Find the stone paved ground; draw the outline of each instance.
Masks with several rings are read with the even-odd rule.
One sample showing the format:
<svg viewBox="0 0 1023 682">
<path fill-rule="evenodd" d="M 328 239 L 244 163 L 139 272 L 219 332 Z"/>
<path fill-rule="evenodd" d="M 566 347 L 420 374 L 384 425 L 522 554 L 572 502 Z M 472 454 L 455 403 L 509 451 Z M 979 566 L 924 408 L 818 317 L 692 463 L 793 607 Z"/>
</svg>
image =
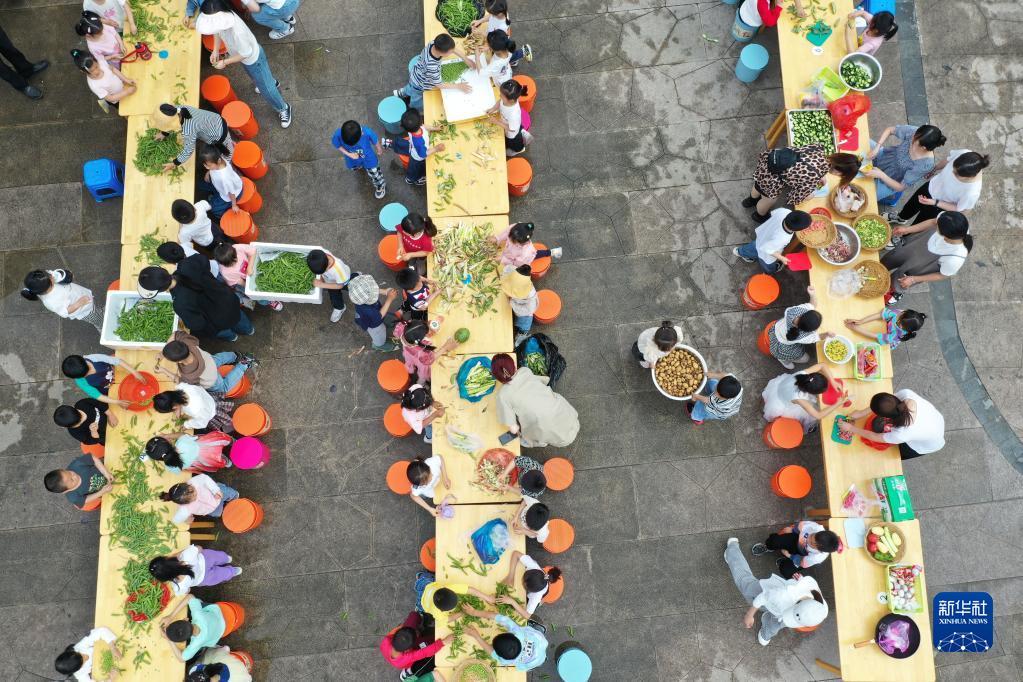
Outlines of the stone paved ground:
<svg viewBox="0 0 1023 682">
<path fill-rule="evenodd" d="M 733 10 L 723 4 L 682 0 L 518 0 L 514 5 L 515 34 L 533 44 L 538 60 L 524 68 L 540 85 L 530 158 L 537 172 L 532 192 L 513 202 L 513 218 L 535 220 L 545 242 L 561 244 L 567 254 L 544 283 L 562 294 L 566 311 L 550 332 L 569 360 L 562 390 L 581 413 L 582 434 L 568 453 L 580 471 L 574 487 L 550 500 L 577 528 L 576 546 L 557 559 L 569 580 L 565 599 L 543 612 L 560 643 L 570 627 L 595 657 L 599 680 L 825 680 L 814 657 L 837 662 L 833 619 L 812 635 L 783 634 L 765 649 L 739 623 L 744 608 L 720 561 L 724 538 L 736 533 L 745 545 L 799 514 L 801 505 L 779 501 L 768 489 L 769 476 L 781 464 L 796 461 L 821 474 L 818 446 L 779 456 L 761 444 L 757 394 L 780 367 L 756 353 L 753 334 L 774 312 L 744 313 L 736 294 L 749 268 L 734 265 L 729 249 L 752 231 L 737 202 L 747 187 L 755 151 L 782 98 L 776 63 L 750 88 L 731 77 L 736 50 L 727 36 Z M 53 656 L 92 624 L 97 524 L 41 490 L 41 475 L 75 455 L 71 441 L 49 422 L 53 406 L 73 393 L 59 377 L 58 360 L 67 353 L 97 351 L 93 329 L 59 320 L 16 296 L 20 279 L 29 267 L 66 265 L 98 292 L 117 275 L 120 205 L 95 205 L 80 187 L 80 163 L 97 156 L 123 157 L 124 123 L 98 111 L 67 58 L 76 6 L 64 0 L 8 0 L 0 11 L 0 23 L 33 58 L 48 57 L 54 64 L 41 81 L 47 99 L 33 104 L 5 90 L 0 106 L 0 554 L 0 680 L 55 679 Z M 409 609 L 418 545 L 432 533 L 433 522 L 382 484 L 388 463 L 424 450 L 422 443 L 387 439 L 378 419 L 387 401 L 373 381 L 378 356 L 352 354 L 364 341 L 350 321 L 330 326 L 325 309 L 295 305 L 278 314 L 256 313 L 257 337 L 242 345 L 263 357 L 253 396 L 274 414 L 273 463 L 261 472 L 230 474 L 224 478 L 267 506 L 267 522 L 257 533 L 224 541 L 247 572 L 220 592 L 248 607 L 248 625 L 228 642 L 255 653 L 261 680 L 393 680 L 376 650 L 377 639 Z M 974 222 L 978 246 L 954 285 L 959 329 L 978 373 L 1014 428 L 1023 433 L 1019 254 L 1023 111 L 1023 10 L 1018 3 L 918 0 L 931 117 L 955 145 L 985 149 L 995 157 Z M 305 0 L 296 35 L 267 49 L 297 118 L 289 131 L 277 129 L 262 101 L 255 103 L 273 170 L 259 185 L 267 201 L 258 221 L 267 238 L 333 246 L 355 267 L 386 276 L 376 258 L 376 206 L 363 179 L 346 175 L 329 144 L 329 132 L 347 117 L 368 121 L 380 94 L 401 83 L 405 62 L 420 46 L 420 3 L 403 0 Z M 913 387 L 942 407 L 950 430 L 945 451 L 906 465 L 923 530 L 930 588 L 986 589 L 997 597 L 997 645 L 988 655 L 938 656 L 939 679 L 1016 680 L 1023 669 L 1023 573 L 1020 565 L 1023 483 L 967 408 L 931 326 L 896 354 L 897 385 Z M 749 399 L 740 419 L 694 429 L 627 358 L 637 331 L 664 318 L 680 319 L 688 341 L 704 350 L 714 366 L 740 374 Z M 870 115 L 874 130 L 905 120 L 904 89 L 899 49 L 891 45 L 880 52 L 886 75 Z M 391 167 L 392 197 L 422 208 L 424 200 L 403 186 Z M 932 310 L 925 289 L 907 299 L 916 310 Z M 233 71 L 238 91 L 253 102 L 245 76 Z M 827 566 L 818 574 L 831 592 Z"/>
</svg>

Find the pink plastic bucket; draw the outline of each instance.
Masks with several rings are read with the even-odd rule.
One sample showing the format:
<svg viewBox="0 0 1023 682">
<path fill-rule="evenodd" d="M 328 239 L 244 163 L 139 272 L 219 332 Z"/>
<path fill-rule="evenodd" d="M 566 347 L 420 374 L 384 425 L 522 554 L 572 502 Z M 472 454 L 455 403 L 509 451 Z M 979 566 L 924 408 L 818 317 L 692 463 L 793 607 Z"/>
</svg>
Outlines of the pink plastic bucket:
<svg viewBox="0 0 1023 682">
<path fill-rule="evenodd" d="M 235 441 L 231 448 L 230 458 L 235 467 L 239 469 L 257 469 L 265 465 L 270 459 L 270 449 L 256 437 L 246 436 Z"/>
</svg>

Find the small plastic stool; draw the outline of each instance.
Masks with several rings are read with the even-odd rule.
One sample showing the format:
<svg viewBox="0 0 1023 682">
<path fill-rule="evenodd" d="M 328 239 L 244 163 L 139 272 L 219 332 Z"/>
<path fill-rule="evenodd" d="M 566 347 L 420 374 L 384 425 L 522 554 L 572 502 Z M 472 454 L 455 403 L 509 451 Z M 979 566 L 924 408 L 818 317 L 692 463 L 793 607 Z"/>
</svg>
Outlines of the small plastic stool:
<svg viewBox="0 0 1023 682">
<path fill-rule="evenodd" d="M 409 213 L 408 209 L 402 204 L 397 202 L 393 202 L 387 204 L 380 209 L 378 220 L 381 227 L 385 232 L 392 233 L 396 233 L 396 227 Z"/>
<path fill-rule="evenodd" d="M 237 100 L 237 97 L 228 78 L 222 75 L 216 74 L 208 77 L 202 82 L 200 91 L 202 96 L 217 112 L 221 112 L 226 104 Z"/>
<path fill-rule="evenodd" d="M 742 305 L 751 310 L 757 310 L 767 307 L 776 301 L 780 293 L 780 286 L 778 282 L 773 276 L 765 274 L 755 274 L 748 280 L 741 298 Z"/>
<path fill-rule="evenodd" d="M 411 384 L 411 377 L 402 361 L 395 359 L 390 359 L 383 362 L 378 369 L 377 374 L 377 380 L 379 385 L 384 391 L 393 395 L 401 395 Z"/>
<path fill-rule="evenodd" d="M 393 271 L 400 271 L 405 269 L 409 266 L 398 257 L 397 249 L 398 251 L 399 237 L 395 234 L 389 234 L 380 240 L 378 247 L 378 255 L 380 259 L 387 268 Z"/>
<path fill-rule="evenodd" d="M 544 324 L 549 324 L 554 322 L 560 314 L 562 307 L 562 303 L 560 298 L 557 293 L 551 290 L 544 289 L 537 292 L 539 302 L 537 310 L 534 313 L 534 319 L 537 323 Z"/>
<path fill-rule="evenodd" d="M 809 473 L 804 467 L 797 465 L 787 465 L 776 472 L 771 481 L 772 490 L 779 497 L 791 499 L 800 499 L 809 494 L 812 486 L 812 481 Z"/>
<path fill-rule="evenodd" d="M 573 641 L 566 641 L 557 647 L 555 654 L 556 667 L 558 675 L 563 682 L 588 682 L 592 675 L 593 666 L 589 656 L 582 649 L 580 643 Z"/>
<path fill-rule="evenodd" d="M 543 465 L 544 474 L 546 479 L 546 487 L 551 490 L 560 491 L 567 489 L 574 480 L 574 468 L 571 462 L 567 459 L 559 457 L 555 457 L 546 461 Z"/>
<path fill-rule="evenodd" d="M 257 438 L 250 436 L 245 436 L 238 439 L 231 445 L 230 458 L 235 468 L 240 470 L 259 469 L 269 462 L 271 454 L 269 448 Z"/>
<path fill-rule="evenodd" d="M 383 416 L 384 426 L 387 431 L 392 437 L 399 438 L 406 437 L 411 434 L 413 430 L 404 419 L 401 408 L 400 403 L 395 403 L 388 406 Z"/>
<path fill-rule="evenodd" d="M 548 604 L 556 602 L 562 597 L 565 586 L 565 576 L 562 574 L 561 578 L 556 582 L 549 584 L 547 593 L 542 598 L 542 602 Z M 553 566 L 545 566 L 543 571 L 548 572 Z"/>
<path fill-rule="evenodd" d="M 235 602 L 216 602 L 222 613 L 225 623 L 225 629 L 222 636 L 226 636 L 237 630 L 244 624 L 246 615 L 245 610 L 241 605 Z"/>
<path fill-rule="evenodd" d="M 86 512 L 90 512 L 95 511 L 100 509 L 102 504 L 102 500 L 103 499 L 99 498 L 86 503 L 81 507 L 81 511 Z"/>
<path fill-rule="evenodd" d="M 518 102 L 522 110 L 527 113 L 531 112 L 536 99 L 537 89 L 536 82 L 528 76 L 517 74 L 512 78 L 526 88 L 528 92 L 520 97 Z"/>
<path fill-rule="evenodd" d="M 214 45 L 214 35 L 202 35 L 202 42 L 204 47 L 207 51 L 212 52 Z M 222 40 L 218 54 L 225 55 L 228 51 L 226 45 Z"/>
<path fill-rule="evenodd" d="M 225 504 L 221 520 L 226 529 L 234 533 L 246 533 L 256 528 L 262 523 L 264 516 L 264 511 L 261 505 L 247 498 L 239 498 Z"/>
<path fill-rule="evenodd" d="M 431 538 L 422 545 L 420 552 L 420 560 L 424 568 L 431 573 L 436 573 L 436 538 Z"/>
<path fill-rule="evenodd" d="M 549 533 L 547 540 L 543 544 L 544 549 L 552 554 L 561 553 L 568 550 L 574 542 L 575 533 L 574 528 L 570 523 L 563 519 L 555 518 L 548 521 Z"/>
<path fill-rule="evenodd" d="M 818 629 L 819 625 L 810 626 L 795 628 L 796 632 L 807 633 L 812 632 Z"/>
<path fill-rule="evenodd" d="M 96 202 L 100 203 L 107 199 L 124 196 L 124 176 L 125 170 L 123 164 L 106 158 L 89 160 L 83 164 L 83 183 Z"/>
<path fill-rule="evenodd" d="M 240 398 L 247 394 L 251 389 L 251 382 L 247 376 L 243 374 L 241 380 L 229 391 L 225 394 L 225 398 Z M 234 365 L 223 365 L 218 368 L 218 372 L 222 377 L 227 375 L 234 367 Z"/>
<path fill-rule="evenodd" d="M 248 652 L 231 650 L 228 654 L 240 661 L 244 666 L 247 671 L 251 672 L 254 664 L 254 659 Z"/>
<path fill-rule="evenodd" d="M 101 444 L 90 444 L 92 445 L 81 444 L 80 449 L 83 454 L 94 456 L 99 459 L 103 459 L 105 455 L 105 446 Z"/>
<path fill-rule="evenodd" d="M 739 9 L 736 13 L 731 32 L 734 40 L 741 43 L 746 43 L 751 41 L 759 31 L 762 25 L 762 21 L 758 15 L 755 3 L 744 3 L 751 7 L 750 13 L 745 19 L 742 17 L 743 5 L 740 5 Z"/>
<path fill-rule="evenodd" d="M 266 175 L 269 168 L 264 155 L 259 145 L 249 140 L 244 140 L 237 143 L 233 152 L 231 162 L 243 175 L 253 180 L 260 179 Z"/>
<path fill-rule="evenodd" d="M 272 429 L 272 421 L 270 415 L 261 405 L 254 403 L 245 403 L 237 408 L 232 416 L 232 423 L 235 431 L 244 436 L 259 436 L 264 435 Z"/>
<path fill-rule="evenodd" d="M 239 207 L 251 214 L 257 213 L 261 210 L 263 203 L 262 197 L 257 190 L 253 181 L 246 177 L 242 177 L 243 188 L 242 193 L 237 202 Z"/>
<path fill-rule="evenodd" d="M 534 258 L 531 264 L 531 276 L 534 281 L 541 279 L 548 273 L 552 263 L 552 258 L 548 256 Z M 538 242 L 534 242 L 535 248 L 539 251 L 547 248 L 545 244 Z"/>
<path fill-rule="evenodd" d="M 804 435 L 802 425 L 799 421 L 785 417 L 779 417 L 765 427 L 763 434 L 764 441 L 771 449 L 792 449 L 801 445 Z"/>
<path fill-rule="evenodd" d="M 377 111 L 378 119 L 386 132 L 392 135 L 402 135 L 404 132 L 400 124 L 401 117 L 407 110 L 407 106 L 401 98 L 391 95 L 381 100 L 378 105 Z"/>
<path fill-rule="evenodd" d="M 259 125 L 250 107 L 244 102 L 240 100 L 236 100 L 225 105 L 221 113 L 231 131 L 238 137 L 244 140 L 250 139 L 256 136 L 259 131 Z"/>
<path fill-rule="evenodd" d="M 115 291 L 120 290 L 120 279 L 114 279 L 108 286 L 107 291 Z"/>
<path fill-rule="evenodd" d="M 221 217 L 220 226 L 225 235 L 235 242 L 246 244 L 258 239 L 259 231 L 249 212 L 245 210 L 240 210 L 236 212 L 229 208 Z"/>
<path fill-rule="evenodd" d="M 524 196 L 529 190 L 533 177 L 533 171 L 531 165 L 525 158 L 519 157 L 513 157 L 507 161 L 507 169 L 509 194 L 513 196 Z"/>
<path fill-rule="evenodd" d="M 751 44 L 746 46 L 741 50 L 740 55 L 735 68 L 735 75 L 742 83 L 751 83 L 757 79 L 766 67 L 769 61 L 769 55 L 766 49 L 762 45 L 756 44 Z"/>
<path fill-rule="evenodd" d="M 386 476 L 386 483 L 389 489 L 394 493 L 398 495 L 408 495 L 411 490 L 411 483 L 408 479 L 407 470 L 410 462 L 402 460 L 394 463 L 389 467 Z"/>
<path fill-rule="evenodd" d="M 770 336 L 772 333 L 777 321 L 772 321 L 767 323 L 757 338 L 757 347 L 764 355 L 771 356 L 770 343 Z"/>
</svg>

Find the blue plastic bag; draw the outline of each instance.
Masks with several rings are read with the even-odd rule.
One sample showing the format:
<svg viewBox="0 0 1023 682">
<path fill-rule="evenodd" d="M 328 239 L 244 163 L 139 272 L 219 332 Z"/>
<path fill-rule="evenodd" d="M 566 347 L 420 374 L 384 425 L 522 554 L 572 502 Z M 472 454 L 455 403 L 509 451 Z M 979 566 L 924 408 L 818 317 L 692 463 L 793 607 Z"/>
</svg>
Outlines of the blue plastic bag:
<svg viewBox="0 0 1023 682">
<path fill-rule="evenodd" d="M 482 563 L 488 565 L 497 564 L 510 543 L 508 527 L 504 520 L 497 518 L 487 522 L 473 533 L 471 537 L 474 548 Z"/>
<path fill-rule="evenodd" d="M 478 402 L 495 390 L 497 381 L 490 389 L 479 395 L 471 396 L 467 393 L 464 385 L 471 370 L 478 365 L 482 365 L 489 370 L 491 366 L 491 362 L 490 358 L 482 356 L 479 356 L 470 358 L 463 362 L 458 371 L 456 378 L 459 394 L 461 398 L 470 402 Z"/>
</svg>

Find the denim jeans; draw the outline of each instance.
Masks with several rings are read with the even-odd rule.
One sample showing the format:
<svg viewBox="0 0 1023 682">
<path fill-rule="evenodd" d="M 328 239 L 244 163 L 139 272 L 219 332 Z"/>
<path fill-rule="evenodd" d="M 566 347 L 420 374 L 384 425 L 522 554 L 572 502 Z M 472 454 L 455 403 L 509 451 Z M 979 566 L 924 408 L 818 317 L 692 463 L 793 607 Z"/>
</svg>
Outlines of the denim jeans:
<svg viewBox="0 0 1023 682">
<path fill-rule="evenodd" d="M 243 365 L 238 362 L 239 358 L 237 353 L 229 351 L 213 354 L 212 356 L 218 369 L 221 366 L 234 363 L 234 366 L 227 375 L 219 377 L 215 382 L 207 391 L 214 393 L 226 394 L 240 382 L 248 366 Z"/>
<path fill-rule="evenodd" d="M 273 9 L 264 3 L 258 12 L 251 14 L 252 19 L 258 23 L 271 29 L 283 32 L 290 26 L 285 20 L 293 16 L 301 4 L 301 0 L 287 0 L 280 9 Z"/>
<path fill-rule="evenodd" d="M 691 417 L 693 421 L 718 420 L 722 418 L 708 412 L 705 403 L 695 400 Z M 716 389 L 719 380 L 708 378 L 705 386 L 700 392 L 701 396 L 708 397 L 714 393 Z"/>
<path fill-rule="evenodd" d="M 525 333 L 529 332 L 532 326 L 534 319 L 533 315 L 525 315 L 521 316 L 513 314 L 513 324 L 516 331 L 520 333 Z"/>
<path fill-rule="evenodd" d="M 759 258 L 755 241 L 743 245 L 738 248 L 738 252 L 742 257 L 750 259 L 756 259 L 759 263 L 761 268 L 765 273 L 770 274 L 777 272 L 782 265 L 779 260 L 769 264 Z"/>
<path fill-rule="evenodd" d="M 222 494 L 222 498 L 220 503 L 217 508 L 212 511 L 208 516 L 215 517 L 219 517 L 222 515 L 225 504 L 231 501 L 239 498 L 240 494 L 236 489 L 218 482 L 217 484 Z"/>
<path fill-rule="evenodd" d="M 735 584 L 745 601 L 751 605 L 755 599 L 763 590 L 758 579 L 753 575 L 748 563 L 743 555 L 738 543 L 728 543 L 725 552 L 725 559 Z M 765 640 L 769 640 L 785 627 L 781 621 L 768 611 L 764 610 L 761 617 L 761 633 Z"/>
<path fill-rule="evenodd" d="M 275 78 L 271 72 L 269 63 L 264 50 L 261 46 L 258 60 L 252 65 L 243 65 L 253 82 L 255 86 L 259 88 L 261 94 L 268 104 L 278 112 L 286 111 L 287 105 L 276 84 Z"/>
<path fill-rule="evenodd" d="M 423 97 L 424 91 L 416 87 L 410 82 L 399 92 L 410 99 L 409 108 L 416 109 L 421 112 L 423 111 Z"/>
<path fill-rule="evenodd" d="M 251 335 L 254 331 L 254 327 L 244 311 L 240 311 L 240 318 L 238 322 L 233 328 L 221 330 L 215 337 L 226 340 L 234 340 L 235 335 Z"/>
<path fill-rule="evenodd" d="M 426 177 L 426 162 L 423 160 L 417 160 L 412 158 L 410 152 L 410 144 L 406 138 L 395 138 L 392 147 L 397 154 L 409 156 L 409 163 L 405 178 L 410 182 L 416 182 Z"/>
<path fill-rule="evenodd" d="M 218 219 L 227 211 L 231 209 L 231 203 L 222 199 L 214 185 L 204 179 L 200 179 L 197 184 L 200 193 L 205 193 L 211 208 L 209 212 L 212 216 Z"/>
</svg>

